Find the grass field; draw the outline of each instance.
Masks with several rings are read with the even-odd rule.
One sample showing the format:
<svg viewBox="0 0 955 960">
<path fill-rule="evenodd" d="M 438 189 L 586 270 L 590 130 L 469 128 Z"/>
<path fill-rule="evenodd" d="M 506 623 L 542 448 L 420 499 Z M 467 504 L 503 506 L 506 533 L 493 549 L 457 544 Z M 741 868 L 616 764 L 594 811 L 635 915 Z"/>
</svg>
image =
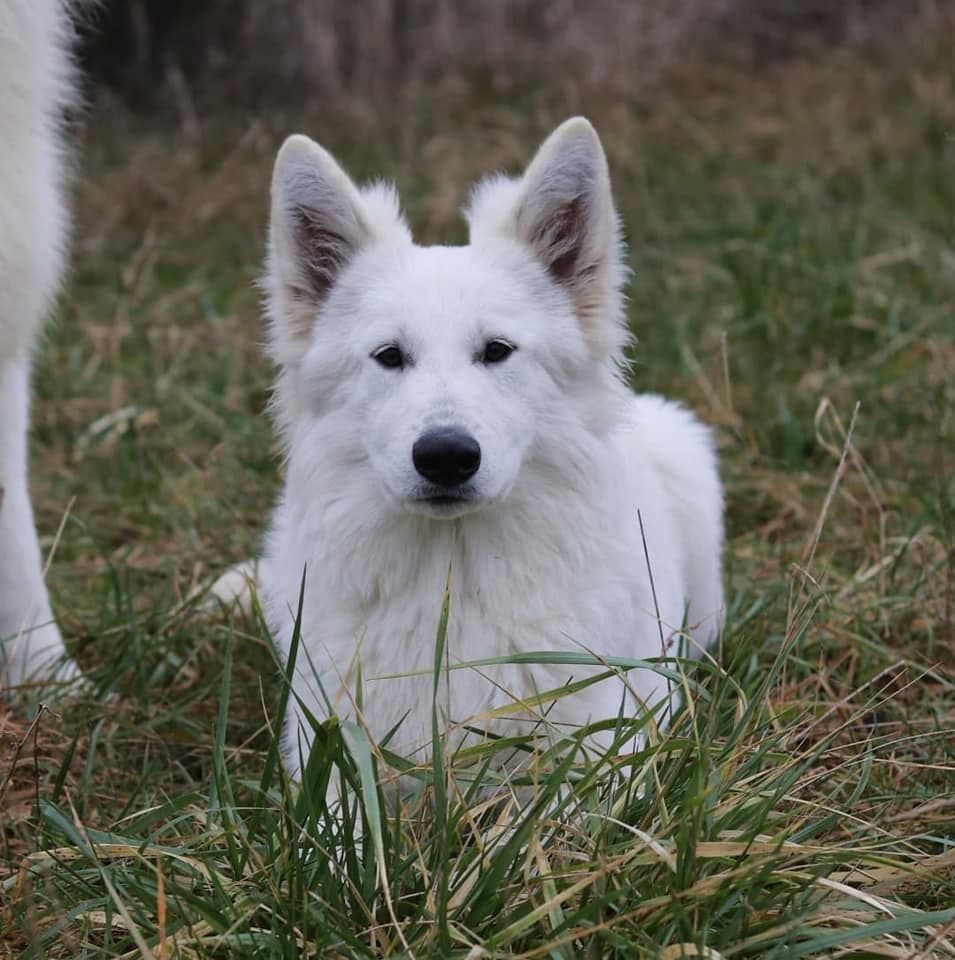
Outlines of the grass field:
<svg viewBox="0 0 955 960">
<path fill-rule="evenodd" d="M 277 769 L 273 734 L 283 689 L 260 619 L 231 611 L 206 612 L 189 597 L 228 565 L 255 553 L 280 476 L 265 406 L 269 383 L 254 287 L 263 245 L 269 165 L 281 135 L 299 124 L 338 152 L 356 174 L 394 176 L 422 238 L 460 240 L 456 210 L 469 183 L 488 168 L 518 169 L 566 105 L 477 106 L 467 115 L 423 108 L 404 133 L 357 140 L 347 128 L 287 117 L 210 124 L 197 141 L 102 110 L 91 113 L 76 197 L 75 269 L 56 325 L 37 364 L 33 489 L 47 548 L 61 525 L 49 581 L 62 627 L 96 692 L 51 706 L 41 690 L 0 716 L 0 957 L 760 957 L 955 957 L 955 63 L 941 41 L 938 56 L 888 62 L 849 52 L 779 64 L 755 76 L 727 69 L 685 75 L 643 104 L 585 105 L 603 135 L 633 255 L 634 386 L 680 397 L 717 429 L 728 502 L 727 625 L 717 660 L 686 675 L 689 702 L 638 757 L 588 764 L 566 743 L 539 757 L 521 790 L 506 783 L 488 800 L 490 748 L 441 762 L 402 807 L 376 784 L 376 750 L 329 725 L 326 751 L 296 794 Z M 348 815 L 326 817 L 323 783 L 337 765 L 349 781 Z"/>
</svg>

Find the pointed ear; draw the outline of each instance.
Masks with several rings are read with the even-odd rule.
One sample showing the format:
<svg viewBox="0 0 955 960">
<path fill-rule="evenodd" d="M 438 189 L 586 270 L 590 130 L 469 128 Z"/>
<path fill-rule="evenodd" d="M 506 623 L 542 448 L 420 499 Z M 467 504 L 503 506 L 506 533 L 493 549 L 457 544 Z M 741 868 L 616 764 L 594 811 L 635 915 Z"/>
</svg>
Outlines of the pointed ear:
<svg viewBox="0 0 955 960">
<path fill-rule="evenodd" d="M 321 304 L 347 264 L 368 244 L 392 234 L 407 235 L 393 190 L 380 184 L 360 191 L 329 153 L 306 136 L 290 135 L 277 155 L 272 181 L 268 268 L 266 281 L 272 324 L 273 346 L 279 354 L 303 349 L 312 331 Z"/>
<path fill-rule="evenodd" d="M 566 289 L 572 299 L 582 328 L 598 354 L 617 351 L 627 337 L 622 317 L 623 300 L 621 290 L 625 274 L 619 225 L 613 203 L 606 159 L 596 131 L 584 117 L 575 117 L 561 124 L 543 143 L 520 180 L 492 179 L 480 184 L 473 195 L 468 215 L 473 241 L 487 234 L 512 236 L 528 248 L 556 282 Z"/>
<path fill-rule="evenodd" d="M 545 141 L 524 174 L 516 214 L 516 227 L 518 239 L 529 245 L 556 281 L 577 288 L 590 280 L 611 251 L 616 239 L 616 227 L 606 159 L 596 131 L 586 119 L 579 117 L 564 122 Z"/>
</svg>

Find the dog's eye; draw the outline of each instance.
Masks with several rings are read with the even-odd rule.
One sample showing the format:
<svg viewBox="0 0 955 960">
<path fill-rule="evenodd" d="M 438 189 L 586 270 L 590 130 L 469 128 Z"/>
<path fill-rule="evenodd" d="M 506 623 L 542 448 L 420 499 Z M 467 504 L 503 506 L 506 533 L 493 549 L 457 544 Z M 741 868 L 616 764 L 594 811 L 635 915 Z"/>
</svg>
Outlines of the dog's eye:
<svg viewBox="0 0 955 960">
<path fill-rule="evenodd" d="M 480 361 L 485 364 L 490 364 L 499 363 L 507 359 L 516 348 L 511 344 L 506 341 L 499 339 L 489 341 L 486 345 Z"/>
<path fill-rule="evenodd" d="M 402 369 L 405 364 L 405 358 L 400 348 L 394 345 L 388 345 L 380 348 L 371 355 L 382 367 L 389 369 Z"/>
</svg>

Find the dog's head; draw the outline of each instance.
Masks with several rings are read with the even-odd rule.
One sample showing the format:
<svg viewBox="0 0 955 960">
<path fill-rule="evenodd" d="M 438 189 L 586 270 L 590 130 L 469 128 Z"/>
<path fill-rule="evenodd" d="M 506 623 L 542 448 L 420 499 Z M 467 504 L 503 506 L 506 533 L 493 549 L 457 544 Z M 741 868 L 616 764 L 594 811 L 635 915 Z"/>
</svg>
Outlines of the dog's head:
<svg viewBox="0 0 955 960">
<path fill-rule="evenodd" d="M 334 434 L 336 455 L 369 467 L 388 503 L 398 510 L 451 518 L 505 498 L 521 477 L 523 464 L 545 450 L 553 461 L 569 433 L 590 431 L 608 414 L 594 398 L 615 379 L 623 341 L 621 244 L 603 149 L 590 123 L 575 117 L 552 132 L 520 179 L 490 178 L 477 186 L 467 211 L 471 241 L 464 247 L 415 246 L 392 189 L 379 184 L 359 190 L 327 151 L 304 136 L 290 136 L 278 154 L 273 179 L 267 290 L 272 352 L 282 371 L 275 396 L 279 423 L 292 452 Z M 330 451 L 315 449 L 316 459 Z"/>
</svg>

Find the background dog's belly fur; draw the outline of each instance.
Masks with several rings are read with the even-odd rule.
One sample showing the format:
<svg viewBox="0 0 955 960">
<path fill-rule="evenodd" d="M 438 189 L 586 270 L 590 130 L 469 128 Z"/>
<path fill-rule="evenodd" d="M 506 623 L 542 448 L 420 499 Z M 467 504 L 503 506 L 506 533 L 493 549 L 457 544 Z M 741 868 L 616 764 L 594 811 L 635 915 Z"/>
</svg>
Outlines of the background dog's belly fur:
<svg viewBox="0 0 955 960">
<path fill-rule="evenodd" d="M 0 147 L 0 359 L 9 360 L 29 351 L 46 315 L 61 277 L 67 220 L 62 193 L 62 160 L 58 134 L 59 112 L 70 98 L 69 76 L 62 19 L 67 15 L 61 0 L 0 0 L 0 129 L 3 138 Z"/>
</svg>

